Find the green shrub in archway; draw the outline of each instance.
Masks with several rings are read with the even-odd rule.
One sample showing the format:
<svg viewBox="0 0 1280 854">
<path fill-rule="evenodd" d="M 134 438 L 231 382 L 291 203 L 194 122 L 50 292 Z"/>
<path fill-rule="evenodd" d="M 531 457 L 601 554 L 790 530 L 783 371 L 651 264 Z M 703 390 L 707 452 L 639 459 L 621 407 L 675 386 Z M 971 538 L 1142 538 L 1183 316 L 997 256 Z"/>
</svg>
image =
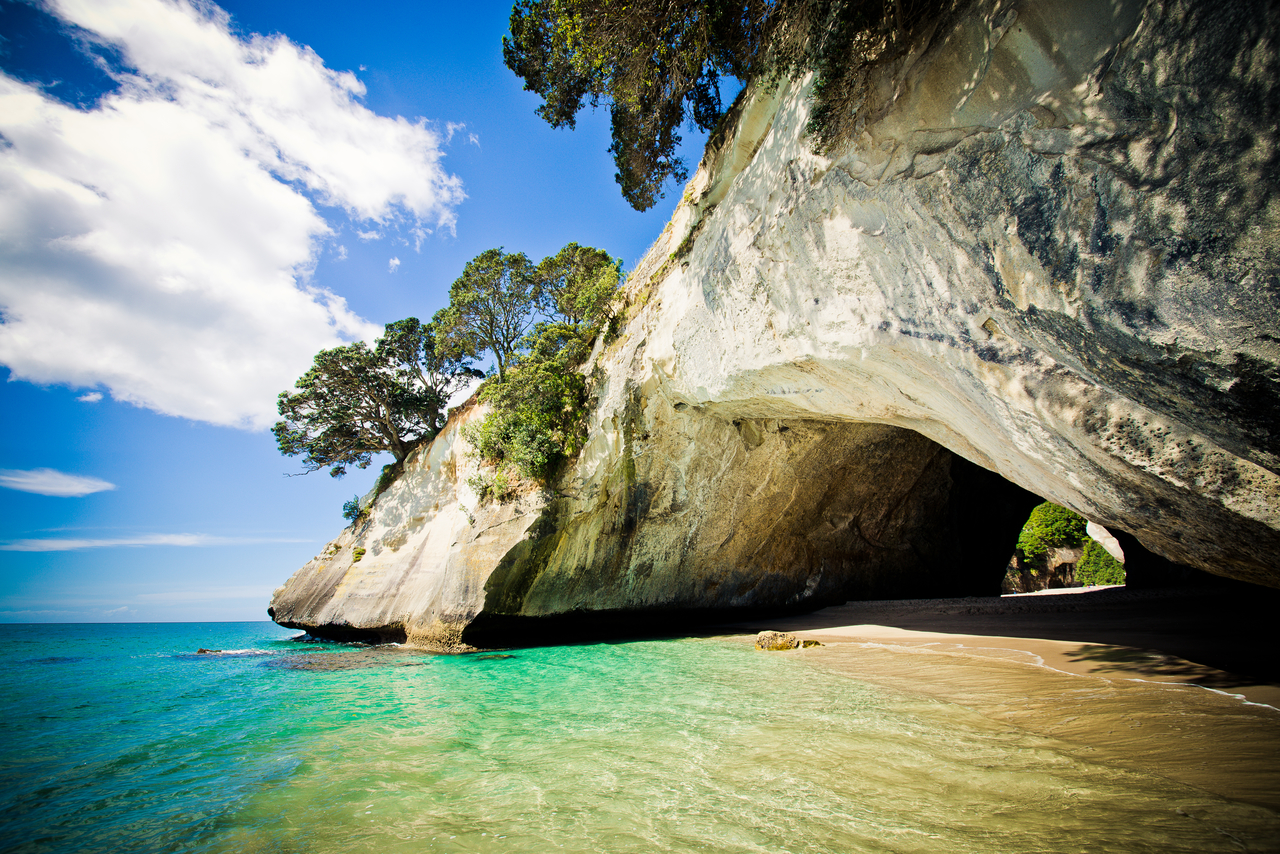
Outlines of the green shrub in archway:
<svg viewBox="0 0 1280 854">
<path fill-rule="evenodd" d="M 1101 544 L 1089 538 L 1084 544 L 1083 553 L 1077 565 L 1075 575 L 1076 581 L 1086 586 L 1125 584 L 1125 571 L 1124 564 L 1115 559 Z"/>
<path fill-rule="evenodd" d="M 1017 547 L 1028 561 L 1041 562 L 1047 557 L 1049 549 L 1055 547 L 1079 547 L 1087 537 L 1085 529 L 1087 524 L 1085 519 L 1072 511 L 1050 502 L 1046 502 L 1033 509 L 1018 538 Z"/>
</svg>

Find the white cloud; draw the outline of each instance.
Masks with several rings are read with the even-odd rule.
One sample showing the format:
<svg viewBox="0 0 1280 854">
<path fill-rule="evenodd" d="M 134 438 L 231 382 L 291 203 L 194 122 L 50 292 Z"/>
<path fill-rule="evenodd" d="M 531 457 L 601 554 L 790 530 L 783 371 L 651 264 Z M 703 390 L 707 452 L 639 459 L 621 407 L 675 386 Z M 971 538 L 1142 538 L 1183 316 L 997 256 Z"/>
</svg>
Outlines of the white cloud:
<svg viewBox="0 0 1280 854">
<path fill-rule="evenodd" d="M 348 256 L 348 252 L 345 245 L 338 245 L 336 252 L 336 260 L 346 260 Z"/>
<path fill-rule="evenodd" d="M 103 394 L 99 392 L 89 392 L 78 397 L 77 400 L 82 402 L 93 403 L 100 402 L 103 398 Z"/>
<path fill-rule="evenodd" d="M 392 257 L 389 261 L 389 266 L 388 273 L 395 273 L 401 263 L 399 257 Z"/>
<path fill-rule="evenodd" d="M 49 538 L 21 539 L 0 543 L 0 551 L 36 552 L 72 551 L 101 548 L 157 546 L 197 547 L 306 542 L 302 539 L 226 537 L 199 534 L 181 533 L 177 534 L 146 534 L 129 537 L 94 539 Z"/>
<path fill-rule="evenodd" d="M 459 133 L 466 130 L 467 125 L 464 123 L 446 122 L 446 128 L 445 143 L 447 144 L 451 142 L 455 134 Z M 478 136 L 474 133 L 470 131 L 467 135 L 467 140 L 469 144 L 480 146 Z"/>
<path fill-rule="evenodd" d="M 114 484 L 97 478 L 69 474 L 47 468 L 30 470 L 0 470 L 0 487 L 37 494 L 60 497 L 78 497 L 98 492 L 117 489 Z"/>
<path fill-rule="evenodd" d="M 483 383 L 483 379 L 477 378 L 471 378 L 466 384 L 451 395 L 446 404 L 446 411 L 451 408 L 462 405 L 478 390 L 479 386 Z"/>
<path fill-rule="evenodd" d="M 382 232 L 375 230 L 364 231 L 356 229 L 356 236 L 361 240 L 366 242 L 381 239 L 383 236 Z"/>
<path fill-rule="evenodd" d="M 330 230 L 314 202 L 340 208 L 356 221 L 453 228 L 454 210 L 464 197 L 459 180 L 441 167 L 441 137 L 423 122 L 377 116 L 360 103 L 365 88 L 353 74 L 330 71 L 315 53 L 280 36 L 237 39 L 218 7 L 160 0 L 54 0 L 53 13 L 117 48 L 137 73 L 120 78 L 120 89 L 87 112 L 56 102 L 34 87 L 0 73 L 0 360 L 17 380 L 107 388 L 114 397 L 170 415 L 259 429 L 275 420 L 274 397 L 303 373 L 316 351 L 356 338 L 373 339 L 382 329 L 351 312 L 343 299 L 316 286 L 309 277 Z"/>
<path fill-rule="evenodd" d="M 121 606 L 116 608 L 102 611 L 103 616 L 123 616 L 127 614 L 134 614 L 137 612 L 133 609 L 131 609 L 127 606 Z"/>
</svg>

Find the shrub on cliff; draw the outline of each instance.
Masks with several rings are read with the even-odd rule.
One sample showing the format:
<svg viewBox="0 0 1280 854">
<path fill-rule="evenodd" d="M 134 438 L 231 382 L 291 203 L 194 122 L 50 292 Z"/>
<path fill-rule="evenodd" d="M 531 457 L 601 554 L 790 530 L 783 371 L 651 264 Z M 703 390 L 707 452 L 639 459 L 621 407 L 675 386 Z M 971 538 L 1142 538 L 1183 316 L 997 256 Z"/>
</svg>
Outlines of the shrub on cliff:
<svg viewBox="0 0 1280 854">
<path fill-rule="evenodd" d="M 1055 547 L 1079 547 L 1086 538 L 1086 520 L 1068 509 L 1046 501 L 1033 509 L 1018 538 L 1017 548 L 1028 561 L 1041 562 L 1047 557 L 1049 549 Z"/>
<path fill-rule="evenodd" d="M 1125 571 L 1124 564 L 1118 561 L 1099 543 L 1091 539 L 1087 539 L 1084 544 L 1083 553 L 1077 565 L 1075 575 L 1076 581 L 1086 586 L 1125 584 Z"/>
<path fill-rule="evenodd" d="M 357 495 L 343 505 L 343 517 L 350 522 L 354 522 L 360 514 L 360 497 Z"/>
<path fill-rule="evenodd" d="M 478 491 L 502 497 L 514 476 L 536 480 L 546 480 L 560 462 L 577 454 L 586 435 L 587 382 L 580 369 L 598 332 L 609 320 L 610 302 L 621 280 L 621 263 L 600 250 L 571 243 L 554 256 L 544 259 L 538 266 L 538 295 L 543 317 L 523 340 L 505 375 L 488 379 L 478 396 L 494 408 L 487 417 L 465 432 L 481 457 L 493 465 L 495 471 L 472 484 Z"/>
<path fill-rule="evenodd" d="M 588 344 L 576 330 L 561 324 L 545 324 L 540 326 L 536 345 L 511 368 L 505 381 L 488 383 L 480 392 L 480 399 L 493 405 L 493 411 L 468 434 L 482 458 L 504 467 L 513 467 L 525 478 L 545 479 L 558 461 L 576 455 L 585 433 L 586 382 L 576 369 Z"/>
</svg>

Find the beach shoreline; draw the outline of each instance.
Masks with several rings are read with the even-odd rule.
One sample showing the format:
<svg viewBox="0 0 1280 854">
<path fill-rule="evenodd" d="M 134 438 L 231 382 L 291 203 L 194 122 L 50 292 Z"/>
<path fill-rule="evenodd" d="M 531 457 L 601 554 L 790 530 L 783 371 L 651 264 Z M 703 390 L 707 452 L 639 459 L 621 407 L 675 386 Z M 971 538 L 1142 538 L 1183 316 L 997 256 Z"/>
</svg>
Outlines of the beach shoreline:
<svg viewBox="0 0 1280 854">
<path fill-rule="evenodd" d="M 1045 737 L 1069 754 L 1130 769 L 1156 773 L 1228 801 L 1280 811 L 1280 773 L 1273 760 L 1280 755 L 1280 681 L 1271 677 L 1270 590 L 1251 596 L 1236 591 L 1174 590 L 1136 591 L 1116 588 L 1059 595 L 853 602 L 797 616 L 754 621 L 720 628 L 745 640 L 762 630 L 790 632 L 824 646 L 763 654 L 793 656 L 806 664 L 893 690 L 969 708 L 994 723 Z M 1184 815 L 1201 807 L 1180 805 Z"/>
<path fill-rule="evenodd" d="M 804 614 L 732 623 L 718 628 L 726 633 L 753 633 L 766 630 L 790 632 L 819 642 L 886 641 L 915 646 L 948 642 L 963 646 L 973 654 L 1019 652 L 1047 667 L 1073 674 L 1185 684 L 1242 695 L 1246 700 L 1280 708 L 1280 657 L 1273 627 L 1280 608 L 1280 591 L 1258 588 L 1192 588 L 1137 590 L 1121 587 L 1101 587 L 987 597 L 854 601 Z"/>
</svg>

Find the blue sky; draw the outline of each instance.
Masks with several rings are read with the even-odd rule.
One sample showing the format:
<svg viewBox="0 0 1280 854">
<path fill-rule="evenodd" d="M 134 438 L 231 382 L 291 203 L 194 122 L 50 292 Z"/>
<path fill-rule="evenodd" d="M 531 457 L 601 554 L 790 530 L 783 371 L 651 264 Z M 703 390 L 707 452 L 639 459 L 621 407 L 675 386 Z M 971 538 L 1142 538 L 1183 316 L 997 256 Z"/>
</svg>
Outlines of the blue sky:
<svg viewBox="0 0 1280 854">
<path fill-rule="evenodd" d="M 571 241 L 601 247 L 633 266 L 666 223 L 681 188 L 641 215 L 625 205 L 614 183 L 606 111 L 581 116 L 576 131 L 554 131 L 533 114 L 539 102 L 501 62 L 510 3 L 224 2 L 221 7 L 149 0 L 74 0 L 37 4 L 0 2 L 0 378 L 0 622 L 57 622 L 263 619 L 270 592 L 342 528 L 341 504 L 372 485 L 378 466 L 335 480 L 322 473 L 296 478 L 297 461 L 279 456 L 267 427 L 274 417 L 274 400 L 321 348 L 376 334 L 382 324 L 408 316 L 431 317 L 468 259 L 495 245 L 539 259 Z M 706 137 L 686 130 L 684 157 L 695 166 Z"/>
</svg>

